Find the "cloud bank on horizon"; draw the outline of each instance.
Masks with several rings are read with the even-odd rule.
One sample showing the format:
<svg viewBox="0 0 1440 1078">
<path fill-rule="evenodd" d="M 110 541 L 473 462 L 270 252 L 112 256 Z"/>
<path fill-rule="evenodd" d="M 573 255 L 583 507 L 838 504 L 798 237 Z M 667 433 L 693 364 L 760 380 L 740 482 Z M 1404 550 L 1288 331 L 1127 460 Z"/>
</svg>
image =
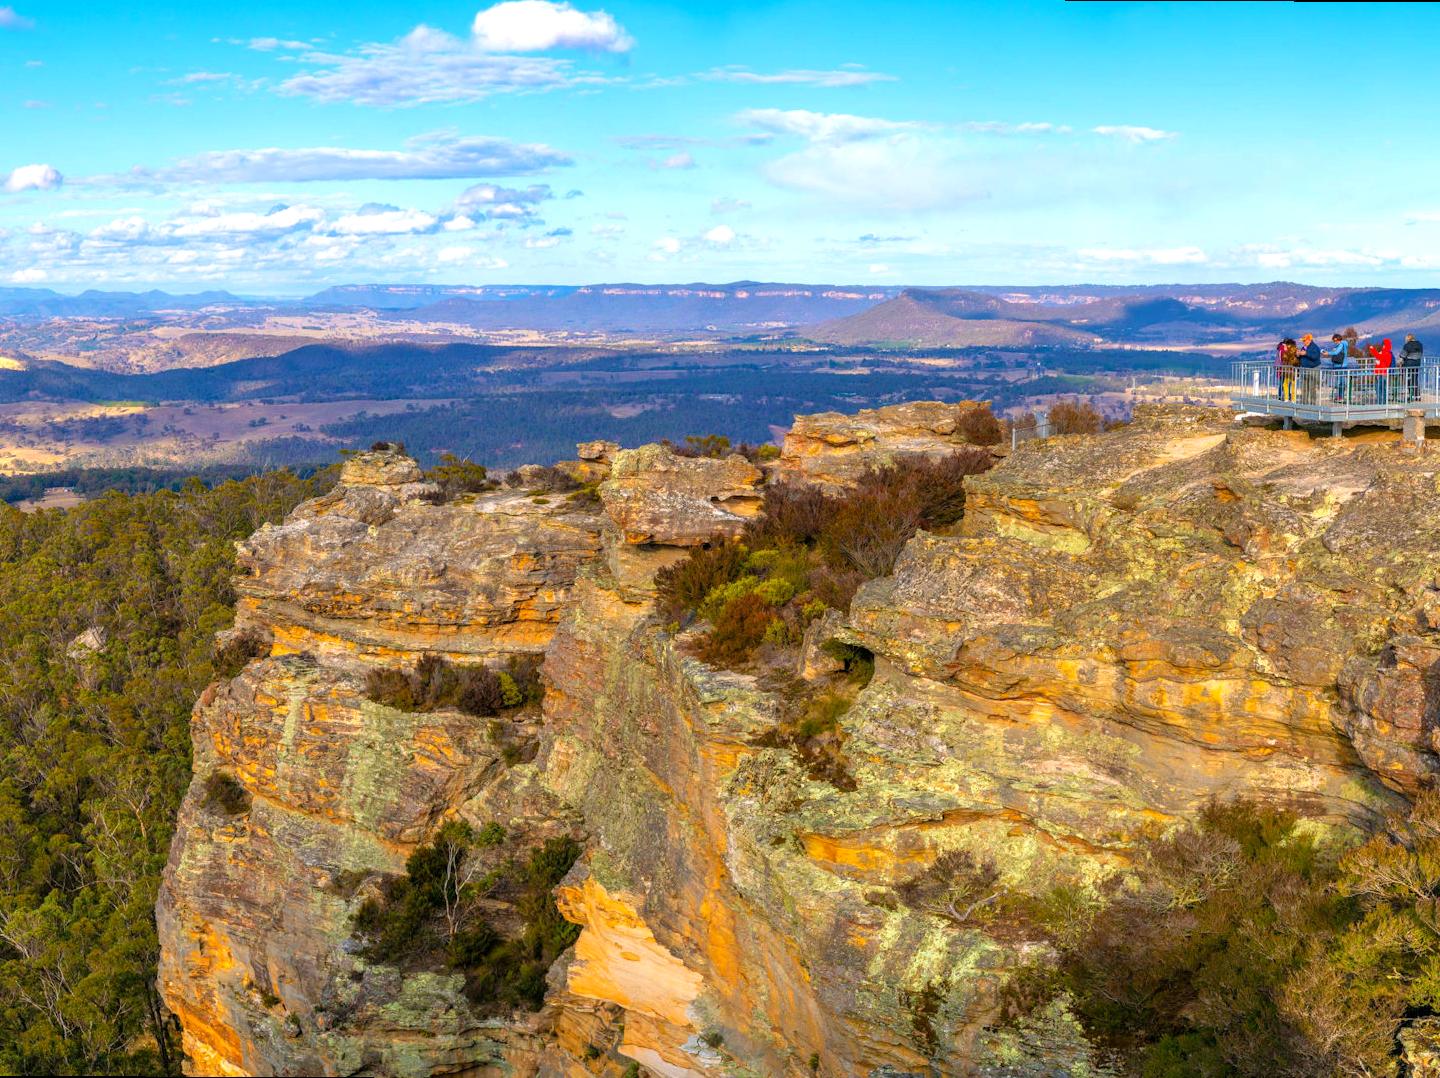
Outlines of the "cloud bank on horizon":
<svg viewBox="0 0 1440 1078">
<path fill-rule="evenodd" d="M 1324 79 L 1325 56 L 1275 63 L 1281 44 L 1298 40 L 1419 41 L 1440 19 L 1428 5 L 1100 5 L 903 2 L 883 10 L 851 0 L 782 0 L 770 5 L 514 0 L 469 6 L 425 0 L 408 8 L 260 1 L 241 10 L 137 3 L 122 13 L 56 1 L 0 7 L 0 64 L 8 133 L 0 149 L 0 285 L 203 288 L 276 293 L 347 281 L 518 282 L 789 280 L 934 284 L 1302 279 L 1319 283 L 1425 284 L 1440 263 L 1440 196 L 1432 192 L 1426 97 L 1398 79 Z"/>
</svg>

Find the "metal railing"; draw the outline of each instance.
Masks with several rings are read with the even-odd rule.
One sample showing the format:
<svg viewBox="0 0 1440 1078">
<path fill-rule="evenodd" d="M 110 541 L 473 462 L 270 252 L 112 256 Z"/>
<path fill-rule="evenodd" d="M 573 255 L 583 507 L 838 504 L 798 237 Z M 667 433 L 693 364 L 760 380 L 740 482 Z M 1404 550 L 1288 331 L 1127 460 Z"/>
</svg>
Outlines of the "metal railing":
<svg viewBox="0 0 1440 1078">
<path fill-rule="evenodd" d="M 1428 364 L 1418 367 L 1393 366 L 1382 373 L 1370 367 L 1346 368 L 1327 364 L 1314 368 L 1281 366 L 1272 360 L 1238 362 L 1233 365 L 1233 393 L 1235 406 L 1248 411 L 1327 421 L 1403 418 L 1407 411 L 1418 408 L 1430 415 L 1440 411 L 1440 366 Z"/>
<path fill-rule="evenodd" d="M 1034 417 L 1034 422 L 1019 426 L 1011 425 L 1011 447 L 1013 451 L 1020 443 L 1028 441 L 1047 438 L 1053 433 L 1052 426 L 1046 413 L 1040 413 Z"/>
</svg>

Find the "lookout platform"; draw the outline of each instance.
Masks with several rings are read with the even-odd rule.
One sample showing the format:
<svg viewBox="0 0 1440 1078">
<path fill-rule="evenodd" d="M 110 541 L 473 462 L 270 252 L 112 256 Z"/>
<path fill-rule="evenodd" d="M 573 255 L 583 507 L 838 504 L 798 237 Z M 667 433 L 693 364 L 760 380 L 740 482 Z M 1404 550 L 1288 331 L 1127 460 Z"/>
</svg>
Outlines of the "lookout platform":
<svg viewBox="0 0 1440 1078">
<path fill-rule="evenodd" d="M 1330 423 L 1336 433 L 1347 424 L 1394 425 L 1417 413 L 1426 420 L 1440 418 L 1440 366 L 1394 367 L 1383 373 L 1364 367 L 1354 369 L 1325 366 L 1315 368 L 1281 367 L 1272 360 L 1239 362 L 1232 365 L 1232 406 L 1239 411 L 1285 417 L 1289 421 Z"/>
</svg>

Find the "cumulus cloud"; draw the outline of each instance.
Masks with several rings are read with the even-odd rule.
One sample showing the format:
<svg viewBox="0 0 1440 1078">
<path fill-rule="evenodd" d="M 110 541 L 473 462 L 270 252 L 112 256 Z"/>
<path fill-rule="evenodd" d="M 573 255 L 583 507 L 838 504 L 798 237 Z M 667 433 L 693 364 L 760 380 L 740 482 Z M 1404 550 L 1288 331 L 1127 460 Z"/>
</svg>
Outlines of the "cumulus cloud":
<svg viewBox="0 0 1440 1078">
<path fill-rule="evenodd" d="M 207 152 L 177 161 L 168 168 L 156 170 L 137 168 L 127 176 L 99 178 L 110 181 L 132 180 L 167 182 L 255 183 L 377 179 L 447 179 L 531 173 L 573 163 L 569 156 L 547 145 L 515 143 L 505 139 L 480 136 L 431 135 L 412 140 L 404 150 L 371 150 L 330 147 L 249 149 Z"/>
<path fill-rule="evenodd" d="M 768 73 L 760 73 L 739 65 L 728 65 L 711 69 L 698 75 L 700 79 L 708 81 L 721 81 L 748 84 L 787 84 L 826 87 L 844 87 L 865 85 L 877 82 L 897 81 L 897 76 L 869 71 L 857 65 L 831 70 L 791 69 Z"/>
<path fill-rule="evenodd" d="M 736 238 L 736 234 L 733 228 L 722 224 L 712 228 L 704 234 L 704 238 L 708 243 L 719 246 L 726 246 L 734 242 Z"/>
<path fill-rule="evenodd" d="M 325 103 L 346 103 L 385 108 L 411 107 L 431 103 L 474 102 L 499 93 L 537 92 L 609 82 L 609 77 L 577 69 L 570 61 L 553 57 L 497 53 L 483 46 L 480 36 L 468 40 L 422 24 L 396 42 L 366 44 L 349 53 L 328 52 L 295 42 L 278 42 L 275 48 L 291 52 L 285 59 L 311 68 L 282 81 L 275 89 L 282 95 L 307 97 Z M 505 8 L 545 8 L 587 19 L 610 18 L 602 13 L 587 14 L 541 0 L 519 0 L 482 11 L 477 19 Z M 522 29 L 504 29 L 511 21 L 509 15 L 482 40 L 495 41 L 507 33 L 519 41 Z M 527 40 L 561 39 L 552 19 L 545 31 L 533 30 Z M 630 39 L 617 26 L 613 52 Z"/>
<path fill-rule="evenodd" d="M 10 282 L 17 284 L 29 284 L 43 281 L 48 278 L 47 272 L 43 269 L 36 267 L 32 267 L 14 271 L 10 275 Z"/>
<path fill-rule="evenodd" d="M 337 235 L 388 235 L 421 234 L 435 231 L 439 226 L 439 218 L 424 211 L 386 206 L 367 206 L 354 213 L 341 216 L 329 228 Z"/>
<path fill-rule="evenodd" d="M 12 6 L 2 6 L 0 10 L 0 29 L 10 29 L 23 30 L 33 28 L 35 24 L 33 19 L 20 15 Z"/>
<path fill-rule="evenodd" d="M 11 171 L 3 186 L 6 192 L 15 193 L 31 190 L 54 190 L 64 183 L 62 174 L 48 164 L 31 164 L 18 167 Z"/>
<path fill-rule="evenodd" d="M 480 183 L 466 189 L 455 201 L 457 216 L 446 223 L 447 230 L 455 220 L 513 220 L 528 224 L 538 223 L 539 204 L 554 197 L 549 185 L 532 185 L 523 189 L 510 188 L 488 183 Z"/>
<path fill-rule="evenodd" d="M 473 19 L 472 30 L 476 46 L 490 52 L 533 52 L 560 48 L 623 52 L 633 47 L 634 39 L 605 11 L 583 12 L 564 2 L 556 3 L 549 0 L 507 0 L 479 12 Z"/>
<path fill-rule="evenodd" d="M 324 212 L 316 207 L 304 206 L 276 206 L 264 212 L 248 212 L 218 213 L 175 222 L 172 235 L 183 237 L 223 235 L 255 235 L 276 234 L 309 228 L 326 219 Z"/>
<path fill-rule="evenodd" d="M 1168 140 L 1177 137 L 1177 133 L 1145 126 L 1127 125 L 1102 125 L 1091 128 L 1094 134 L 1114 138 L 1134 144 L 1140 144 Z"/>
</svg>

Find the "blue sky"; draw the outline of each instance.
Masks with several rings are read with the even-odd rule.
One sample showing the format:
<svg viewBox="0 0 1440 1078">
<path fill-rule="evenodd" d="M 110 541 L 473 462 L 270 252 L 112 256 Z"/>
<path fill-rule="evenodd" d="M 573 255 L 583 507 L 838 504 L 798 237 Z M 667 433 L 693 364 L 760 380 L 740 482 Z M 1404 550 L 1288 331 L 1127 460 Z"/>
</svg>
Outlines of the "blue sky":
<svg viewBox="0 0 1440 1078">
<path fill-rule="evenodd" d="M 1428 285 L 1440 263 L 1440 143 L 1435 139 L 1437 94 L 1407 52 L 1440 30 L 1440 11 L 1423 4 L 862 3 L 839 0 L 692 4 L 529 0 L 491 4 L 419 1 L 404 5 L 256 0 L 232 5 L 0 0 L 0 284 L 297 293 L 340 282 L 543 283 L 765 280 L 917 284 L 1307 280 L 1315 283 Z"/>
</svg>

